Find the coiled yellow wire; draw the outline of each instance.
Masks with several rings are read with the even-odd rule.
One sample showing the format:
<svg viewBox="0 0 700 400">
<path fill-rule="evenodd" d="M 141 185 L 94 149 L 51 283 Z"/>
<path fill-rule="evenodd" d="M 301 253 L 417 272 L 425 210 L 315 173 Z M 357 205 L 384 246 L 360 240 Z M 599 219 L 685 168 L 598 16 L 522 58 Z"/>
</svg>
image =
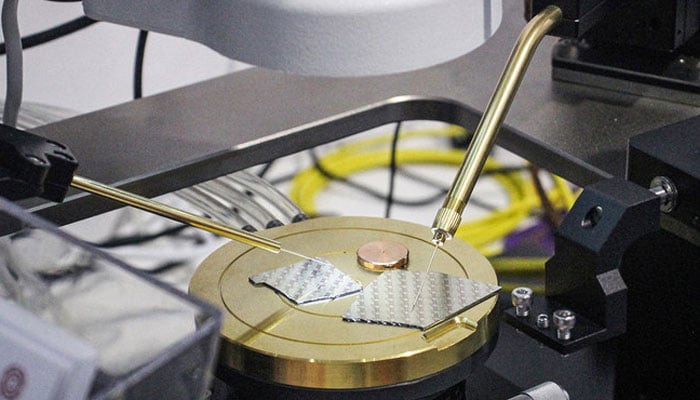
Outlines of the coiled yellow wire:
<svg viewBox="0 0 700 400">
<path fill-rule="evenodd" d="M 496 255 L 501 251 L 499 241 L 515 230 L 523 221 L 539 208 L 540 200 L 530 179 L 525 179 L 519 171 L 498 172 L 492 176 L 508 195 L 509 203 L 505 208 L 493 211 L 485 216 L 464 222 L 457 231 L 456 236 L 472 245 L 487 257 Z M 319 163 L 335 176 L 345 178 L 362 171 L 387 167 L 390 163 L 390 155 L 386 148 L 393 138 L 390 134 L 343 145 L 319 159 Z M 309 215 L 317 215 L 316 199 L 319 193 L 330 183 L 330 179 L 312 166 L 297 174 L 292 181 L 289 197 L 298 204 L 303 211 Z M 404 148 L 396 152 L 396 165 L 423 164 L 442 164 L 458 166 L 463 161 L 464 151 L 453 149 L 434 149 Z M 568 210 L 575 200 L 575 196 L 568 184 L 562 178 L 552 175 L 554 186 L 547 195 L 553 205 Z M 402 133 L 402 140 L 421 137 L 449 137 L 464 134 L 463 128 L 453 126 L 449 126 L 445 128 L 407 131 Z M 523 273 L 529 270 L 541 271 L 544 263 L 544 258 L 502 261 L 498 264 L 509 270 L 516 268 Z M 497 171 L 503 166 L 490 157 L 484 167 L 484 172 Z"/>
</svg>

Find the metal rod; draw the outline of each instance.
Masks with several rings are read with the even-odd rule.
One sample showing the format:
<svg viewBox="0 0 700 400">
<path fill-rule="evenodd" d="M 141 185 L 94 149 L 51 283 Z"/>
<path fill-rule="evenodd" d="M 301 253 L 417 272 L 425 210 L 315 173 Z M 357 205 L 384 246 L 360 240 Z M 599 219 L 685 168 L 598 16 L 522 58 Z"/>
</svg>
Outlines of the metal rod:
<svg viewBox="0 0 700 400">
<path fill-rule="evenodd" d="M 454 235 L 461 222 L 461 216 L 472 192 L 486 160 L 494 144 L 496 135 L 499 131 L 531 59 L 542 38 L 562 20 L 562 12 L 557 6 L 549 6 L 531 19 L 522 31 L 512 51 L 509 59 L 470 143 L 459 171 L 442 206 L 438 211 L 433 224 L 433 241 L 437 243 L 443 243 Z"/>
<path fill-rule="evenodd" d="M 281 244 L 277 241 L 260 236 L 219 223 L 210 219 L 193 214 L 141 196 L 116 188 L 76 175 L 71 182 L 71 186 L 100 196 L 156 214 L 239 242 L 275 253 L 282 251 Z"/>
</svg>

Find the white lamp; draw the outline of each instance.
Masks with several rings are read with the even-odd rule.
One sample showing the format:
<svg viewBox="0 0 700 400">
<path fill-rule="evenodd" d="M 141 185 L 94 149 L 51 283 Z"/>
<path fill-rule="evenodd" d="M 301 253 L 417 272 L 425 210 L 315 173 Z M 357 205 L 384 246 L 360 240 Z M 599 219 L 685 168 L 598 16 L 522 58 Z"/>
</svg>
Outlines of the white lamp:
<svg viewBox="0 0 700 400">
<path fill-rule="evenodd" d="M 339 76 L 353 76 L 387 74 L 417 69 L 448 61 L 469 52 L 483 43 L 494 33 L 501 21 L 502 0 L 206 0 L 83 0 L 85 13 L 92 18 L 182 37 L 202 43 L 228 57 L 254 65 L 308 75 Z"/>
</svg>

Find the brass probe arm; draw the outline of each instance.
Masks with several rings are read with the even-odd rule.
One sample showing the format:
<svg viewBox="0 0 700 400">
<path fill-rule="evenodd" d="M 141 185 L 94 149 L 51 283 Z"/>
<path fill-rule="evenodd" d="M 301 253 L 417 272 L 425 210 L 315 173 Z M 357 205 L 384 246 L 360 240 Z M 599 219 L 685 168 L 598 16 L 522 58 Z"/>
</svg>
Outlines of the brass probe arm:
<svg viewBox="0 0 700 400">
<path fill-rule="evenodd" d="M 243 243 L 275 253 L 284 251 L 279 242 L 248 232 L 236 229 L 227 225 L 181 210 L 147 198 L 110 186 L 80 176 L 74 175 L 70 186 L 138 208 L 212 233 Z"/>
<path fill-rule="evenodd" d="M 486 160 L 494 144 L 496 135 L 500 129 L 531 59 L 541 39 L 557 25 L 562 19 L 562 12 L 557 6 L 549 6 L 529 21 L 522 31 L 511 53 L 510 57 L 472 138 L 465 157 L 442 206 L 438 211 L 432 226 L 433 235 L 433 242 L 437 245 L 441 245 L 453 236 L 461 223 L 461 216 L 472 192 Z"/>
</svg>

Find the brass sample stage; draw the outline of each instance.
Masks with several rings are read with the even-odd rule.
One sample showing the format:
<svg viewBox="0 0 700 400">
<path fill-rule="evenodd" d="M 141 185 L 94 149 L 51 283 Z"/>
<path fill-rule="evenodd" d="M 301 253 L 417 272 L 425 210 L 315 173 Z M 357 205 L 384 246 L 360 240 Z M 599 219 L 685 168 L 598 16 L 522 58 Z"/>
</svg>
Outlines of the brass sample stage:
<svg viewBox="0 0 700 400">
<path fill-rule="evenodd" d="M 414 382 L 420 383 L 445 371 L 488 353 L 498 321 L 495 296 L 440 324 L 436 331 L 342 321 L 342 316 L 355 299 L 355 295 L 315 304 L 297 305 L 267 288 L 253 286 L 248 281 L 248 276 L 294 263 L 290 257 L 259 251 L 233 241 L 214 252 L 201 265 L 190 282 L 190 293 L 220 307 L 225 314 L 221 335 L 220 364 L 238 374 L 273 384 L 307 389 L 335 391 L 358 389 L 369 390 Z M 369 241 L 390 240 L 402 243 L 411 251 L 411 262 L 422 266 L 426 264 L 433 248 L 429 232 L 424 226 L 386 219 L 355 217 L 313 219 L 264 231 L 265 235 L 285 242 L 302 252 L 326 259 L 365 287 L 378 277 L 377 273 L 358 267 L 355 250 Z M 472 247 L 461 241 L 451 241 L 440 248 L 436 256 L 435 271 L 492 284 L 497 284 L 496 275 L 489 262 Z M 474 321 L 468 325 L 461 321 Z"/>
</svg>

